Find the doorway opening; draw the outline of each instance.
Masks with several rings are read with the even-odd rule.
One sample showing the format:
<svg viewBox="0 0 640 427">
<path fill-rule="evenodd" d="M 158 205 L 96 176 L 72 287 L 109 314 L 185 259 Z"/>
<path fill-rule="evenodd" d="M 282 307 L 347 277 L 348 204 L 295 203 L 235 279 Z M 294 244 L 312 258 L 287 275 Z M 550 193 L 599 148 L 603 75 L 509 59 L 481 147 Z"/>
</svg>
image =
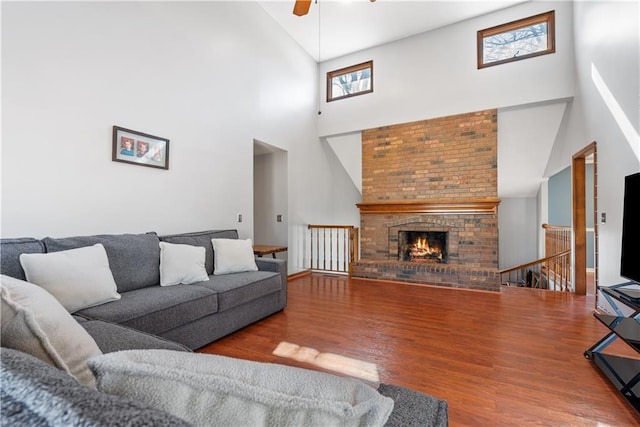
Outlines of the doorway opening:
<svg viewBox="0 0 640 427">
<path fill-rule="evenodd" d="M 253 150 L 253 237 L 253 243 L 259 245 L 275 245 L 288 247 L 288 155 L 287 151 L 274 146 L 254 139 Z M 276 258 L 287 259 L 287 252 L 282 252 L 274 254 Z"/>
</svg>

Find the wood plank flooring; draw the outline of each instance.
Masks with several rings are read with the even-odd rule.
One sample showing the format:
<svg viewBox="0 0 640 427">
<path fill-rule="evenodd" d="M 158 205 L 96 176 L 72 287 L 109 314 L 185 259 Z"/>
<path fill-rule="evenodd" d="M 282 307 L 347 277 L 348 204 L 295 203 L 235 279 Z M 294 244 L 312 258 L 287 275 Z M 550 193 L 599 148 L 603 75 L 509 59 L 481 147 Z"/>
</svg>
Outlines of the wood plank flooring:
<svg viewBox="0 0 640 427">
<path fill-rule="evenodd" d="M 412 388 L 448 401 L 450 426 L 640 426 L 640 417 L 616 392 L 582 353 L 606 333 L 607 329 L 593 317 L 594 297 L 532 289 L 503 287 L 501 293 L 493 293 L 353 279 L 342 276 L 313 274 L 289 281 L 289 304 L 285 310 L 209 345 L 198 351 L 260 361 L 294 365 L 298 362 L 271 355 L 276 346 L 284 341 L 377 364 L 382 382 Z M 635 355 L 624 343 L 615 342 L 609 352 L 623 355 Z"/>
</svg>

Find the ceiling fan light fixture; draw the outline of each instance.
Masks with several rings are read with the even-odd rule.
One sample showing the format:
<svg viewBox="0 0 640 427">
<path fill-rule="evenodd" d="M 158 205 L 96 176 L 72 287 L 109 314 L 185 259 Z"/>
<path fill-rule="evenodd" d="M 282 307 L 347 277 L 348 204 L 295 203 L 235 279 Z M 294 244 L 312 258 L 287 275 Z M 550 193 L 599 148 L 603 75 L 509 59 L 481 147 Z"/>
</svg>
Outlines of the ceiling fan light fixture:
<svg viewBox="0 0 640 427">
<path fill-rule="evenodd" d="M 308 14 L 312 0 L 296 0 L 294 6 L 293 10 L 293 14 L 297 16 L 303 16 L 307 14 Z M 377 0 L 368 0 L 373 3 Z"/>
<path fill-rule="evenodd" d="M 309 11 L 311 3 L 312 0 L 296 0 L 295 4 L 294 5 L 293 14 L 298 16 L 302 16 L 306 15 Z"/>
</svg>

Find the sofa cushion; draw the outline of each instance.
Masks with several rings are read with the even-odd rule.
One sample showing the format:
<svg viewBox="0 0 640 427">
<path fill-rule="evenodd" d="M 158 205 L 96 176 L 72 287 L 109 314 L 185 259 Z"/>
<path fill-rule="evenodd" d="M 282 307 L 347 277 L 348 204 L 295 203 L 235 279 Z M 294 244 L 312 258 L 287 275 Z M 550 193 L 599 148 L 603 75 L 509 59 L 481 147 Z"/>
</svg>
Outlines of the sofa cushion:
<svg viewBox="0 0 640 427">
<path fill-rule="evenodd" d="M 52 253 L 36 254 L 21 254 L 20 259 L 28 281 L 42 287 L 50 293 L 71 313 L 89 307 L 120 299 L 104 247 L 100 244 Z"/>
<path fill-rule="evenodd" d="M 87 246 L 91 246 L 100 243 L 104 246 L 108 257 L 110 266 L 119 292 L 123 292 L 146 287 L 158 285 L 160 280 L 159 272 L 160 249 L 158 235 L 153 232 L 142 234 L 100 235 L 59 238 L 45 237 L 43 241 L 47 252 L 55 252 Z"/>
<path fill-rule="evenodd" d="M 123 397 L 106 394 L 81 384 L 63 372 L 25 353 L 7 348 L 2 348 L 0 355 L 1 361 L 0 372 L 2 411 L 2 425 L 18 427 L 51 426 L 133 426 L 185 427 L 191 425 L 185 421 L 166 412 L 137 401 Z"/>
<path fill-rule="evenodd" d="M 107 393 L 125 396 L 165 410 L 196 425 L 222 425 L 247 426 L 262 425 L 285 426 L 383 426 L 393 408 L 393 400 L 380 394 L 372 387 L 358 380 L 295 367 L 237 359 L 209 354 L 189 353 L 164 350 L 135 350 L 107 354 L 91 359 L 89 365 L 96 375 L 98 389 Z"/>
<path fill-rule="evenodd" d="M 212 230 L 186 233 L 160 236 L 159 239 L 166 242 L 180 244 L 185 244 L 204 247 L 206 251 L 205 264 L 208 275 L 212 275 L 214 270 L 214 253 L 211 240 L 214 238 L 222 238 L 237 239 L 238 235 L 237 230 L 233 230 Z"/>
<path fill-rule="evenodd" d="M 225 274 L 249 271 L 257 271 L 258 269 L 255 260 L 251 239 L 217 239 L 212 239 L 212 243 L 215 255 L 214 262 L 214 275 L 221 275 Z"/>
<path fill-rule="evenodd" d="M 179 351 L 193 351 L 179 343 L 162 338 L 158 336 L 113 323 L 106 322 L 98 320 L 84 320 L 79 324 L 89 333 L 103 353 L 125 350 L 142 349 L 163 349 Z"/>
<path fill-rule="evenodd" d="M 215 313 L 218 309 L 218 295 L 214 291 L 198 285 L 178 285 L 166 287 L 157 286 L 145 288 L 123 293 L 121 300 L 79 311 L 78 314 L 92 319 L 121 324 L 127 326 L 153 334 L 159 334 L 205 316 Z"/>
<path fill-rule="evenodd" d="M 282 287 L 280 275 L 273 272 L 255 271 L 253 272 L 245 272 L 216 276 L 211 276 L 209 281 L 195 284 L 195 286 L 204 287 L 216 292 L 218 295 L 218 311 L 224 311 L 244 303 L 258 298 L 271 293 L 279 291 Z"/>
<path fill-rule="evenodd" d="M 22 253 L 44 253 L 45 251 L 44 245 L 42 241 L 31 238 L 15 238 L 13 239 L 0 239 L 0 273 L 9 276 L 22 280 L 26 280 L 25 274 L 19 261 L 19 258 Z"/>
<path fill-rule="evenodd" d="M 160 241 L 160 286 L 170 286 L 178 284 L 189 284 L 201 281 L 205 281 L 209 280 L 205 267 L 205 259 L 206 251 L 204 247 L 182 244 L 176 244 Z"/>
<path fill-rule="evenodd" d="M 91 357 L 102 353 L 93 339 L 52 295 L 39 286 L 3 275 L 0 278 L 0 292 L 1 296 L 0 315 L 1 324 L 0 337 L 3 346 L 26 352 L 70 374 L 86 385 L 95 385 L 95 380 L 87 365 L 87 360 Z"/>
<path fill-rule="evenodd" d="M 209 276 L 209 282 L 204 282 L 196 283 L 195 286 L 201 286 L 210 289 L 218 294 L 218 311 L 224 311 L 274 292 L 278 292 L 282 287 L 279 274 L 268 271 L 248 271 L 241 273 L 227 274 L 220 276 Z"/>
</svg>

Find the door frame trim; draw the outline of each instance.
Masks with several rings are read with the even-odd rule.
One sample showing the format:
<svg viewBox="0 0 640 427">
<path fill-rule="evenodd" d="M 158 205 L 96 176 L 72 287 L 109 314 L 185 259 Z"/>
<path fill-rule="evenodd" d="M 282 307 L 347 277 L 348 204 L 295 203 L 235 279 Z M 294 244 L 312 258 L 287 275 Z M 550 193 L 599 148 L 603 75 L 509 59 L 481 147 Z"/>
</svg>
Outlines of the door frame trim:
<svg viewBox="0 0 640 427">
<path fill-rule="evenodd" d="M 597 145 L 595 141 L 573 155 L 572 160 L 572 220 L 573 242 L 573 273 L 574 293 L 585 296 L 587 292 L 587 280 L 586 276 L 587 260 L 586 199 L 586 158 L 593 155 L 593 189 L 594 205 L 593 209 L 594 221 L 594 278 L 596 289 L 598 285 L 598 233 L 597 210 Z"/>
</svg>

